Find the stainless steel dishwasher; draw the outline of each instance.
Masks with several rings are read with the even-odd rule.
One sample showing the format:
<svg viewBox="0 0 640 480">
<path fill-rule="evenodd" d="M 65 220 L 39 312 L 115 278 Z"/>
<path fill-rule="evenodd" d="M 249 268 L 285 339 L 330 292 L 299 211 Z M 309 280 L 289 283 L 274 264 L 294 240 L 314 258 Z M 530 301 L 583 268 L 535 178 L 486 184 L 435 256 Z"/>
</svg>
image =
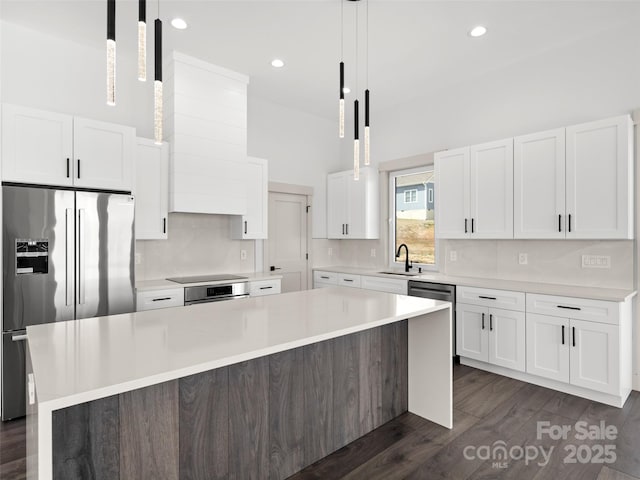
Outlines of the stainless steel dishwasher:
<svg viewBox="0 0 640 480">
<path fill-rule="evenodd" d="M 413 296 L 451 302 L 452 322 L 452 350 L 454 359 L 457 361 L 459 358 L 456 354 L 456 315 L 455 311 L 456 305 L 456 286 L 454 285 L 415 280 L 408 281 L 408 295 Z"/>
</svg>

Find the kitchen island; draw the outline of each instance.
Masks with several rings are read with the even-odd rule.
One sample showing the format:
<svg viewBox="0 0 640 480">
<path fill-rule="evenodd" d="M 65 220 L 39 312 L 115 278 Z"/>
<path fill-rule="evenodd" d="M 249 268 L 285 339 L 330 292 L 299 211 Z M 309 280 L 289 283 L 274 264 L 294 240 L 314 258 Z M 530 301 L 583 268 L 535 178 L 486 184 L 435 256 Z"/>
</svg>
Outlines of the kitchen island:
<svg viewBox="0 0 640 480">
<path fill-rule="evenodd" d="M 336 287 L 325 289 L 42 325 L 28 328 L 28 383 L 30 392 L 28 410 L 28 478 L 43 480 L 158 478 L 284 478 L 353 441 L 407 410 L 451 429 L 452 425 L 451 305 L 445 302 L 363 290 Z"/>
</svg>

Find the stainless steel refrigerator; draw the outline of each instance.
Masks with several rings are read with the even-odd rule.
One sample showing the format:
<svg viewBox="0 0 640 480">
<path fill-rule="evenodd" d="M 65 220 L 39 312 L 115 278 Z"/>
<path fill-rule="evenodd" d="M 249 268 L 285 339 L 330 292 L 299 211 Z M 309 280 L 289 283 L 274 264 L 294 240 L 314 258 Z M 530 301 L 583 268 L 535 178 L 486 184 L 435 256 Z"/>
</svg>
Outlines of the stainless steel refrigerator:
<svg viewBox="0 0 640 480">
<path fill-rule="evenodd" d="M 134 283 L 134 200 L 131 195 L 116 193 L 80 191 L 24 186 L 6 186 L 2 186 L 3 233 L 2 237 L 3 259 L 2 376 L 1 418 L 5 420 L 25 415 L 25 351 L 26 327 L 31 325 L 131 312 L 135 310 Z"/>
</svg>

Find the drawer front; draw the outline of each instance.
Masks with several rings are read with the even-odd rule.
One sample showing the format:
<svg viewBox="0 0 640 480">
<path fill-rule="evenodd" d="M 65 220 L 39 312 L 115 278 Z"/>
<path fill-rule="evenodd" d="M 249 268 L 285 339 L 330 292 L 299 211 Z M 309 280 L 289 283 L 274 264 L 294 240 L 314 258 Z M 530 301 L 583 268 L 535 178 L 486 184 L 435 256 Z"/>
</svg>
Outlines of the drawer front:
<svg viewBox="0 0 640 480">
<path fill-rule="evenodd" d="M 526 298 L 527 312 L 582 320 L 593 321 L 617 325 L 619 324 L 619 312 L 620 304 L 615 302 L 545 295 L 535 294 L 527 294 Z"/>
<path fill-rule="evenodd" d="M 281 283 L 280 279 L 275 279 L 273 280 L 265 280 L 250 282 L 249 287 L 249 292 L 251 297 L 259 296 L 272 295 L 281 293 Z"/>
<path fill-rule="evenodd" d="M 176 288 L 178 289 L 173 289 L 146 291 L 137 293 L 137 311 L 141 311 L 165 308 L 181 306 L 184 306 L 184 288 Z"/>
<path fill-rule="evenodd" d="M 334 272 L 314 271 L 314 286 L 321 283 L 326 286 L 329 285 L 338 285 L 338 274 Z"/>
<path fill-rule="evenodd" d="M 456 295 L 457 302 L 461 303 L 498 308 L 515 311 L 525 311 L 525 294 L 521 292 L 502 290 L 477 288 L 473 287 L 461 286 L 457 288 Z"/>
<path fill-rule="evenodd" d="M 347 274 L 340 273 L 338 276 L 338 285 L 343 286 L 357 288 L 361 288 L 361 275 L 355 275 Z"/>
<path fill-rule="evenodd" d="M 398 294 L 407 295 L 408 287 L 408 280 L 404 280 L 400 279 L 396 280 L 372 276 L 361 276 L 361 288 L 371 290 L 384 292 Z"/>
</svg>

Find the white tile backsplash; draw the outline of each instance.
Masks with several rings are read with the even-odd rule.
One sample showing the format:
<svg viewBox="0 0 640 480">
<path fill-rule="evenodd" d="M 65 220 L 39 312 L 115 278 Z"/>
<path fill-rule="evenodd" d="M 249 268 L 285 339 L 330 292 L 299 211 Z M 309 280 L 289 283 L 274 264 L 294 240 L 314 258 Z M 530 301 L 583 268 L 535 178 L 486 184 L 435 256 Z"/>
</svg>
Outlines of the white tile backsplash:
<svg viewBox="0 0 640 480">
<path fill-rule="evenodd" d="M 140 254 L 141 263 L 136 266 L 136 281 L 166 278 L 173 276 L 182 276 L 215 273 L 249 273 L 254 271 L 255 240 L 232 240 L 230 230 L 231 216 L 177 213 L 170 213 L 168 219 L 168 240 L 141 240 L 136 242 L 136 253 Z M 246 260 L 241 260 L 241 250 L 246 250 L 247 256 Z"/>
</svg>

